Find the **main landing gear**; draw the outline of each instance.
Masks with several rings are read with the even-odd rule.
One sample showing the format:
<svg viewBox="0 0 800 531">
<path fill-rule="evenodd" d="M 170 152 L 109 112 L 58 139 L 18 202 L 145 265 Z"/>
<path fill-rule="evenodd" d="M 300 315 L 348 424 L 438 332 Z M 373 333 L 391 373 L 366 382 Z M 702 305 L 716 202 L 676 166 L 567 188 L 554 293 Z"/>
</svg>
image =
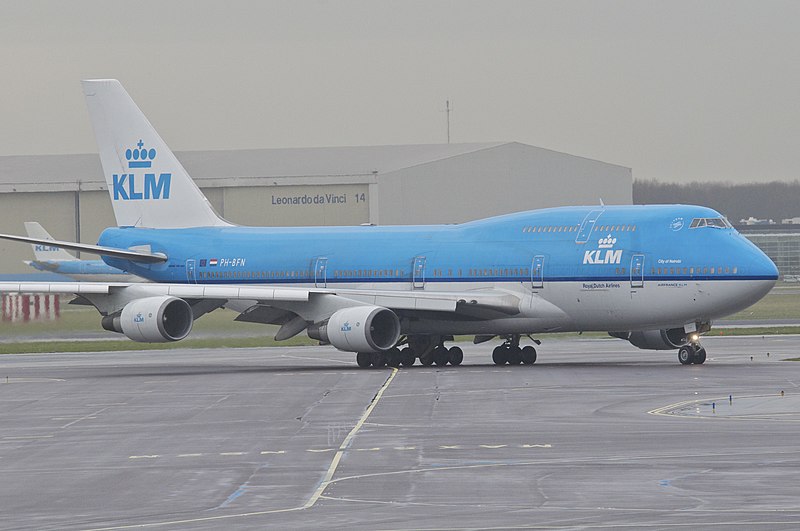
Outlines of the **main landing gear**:
<svg viewBox="0 0 800 531">
<path fill-rule="evenodd" d="M 447 365 L 456 366 L 461 365 L 464 356 L 461 348 L 457 346 L 445 347 L 444 342 L 453 340 L 452 336 L 409 336 L 387 351 L 374 353 L 357 352 L 356 359 L 358 366 L 363 368 L 374 367 L 409 367 L 414 365 L 418 359 L 421 365 L 427 367 L 435 365 L 439 367 Z M 537 358 L 536 349 L 532 346 L 519 347 L 520 335 L 505 336 L 505 342 L 494 349 L 492 356 L 494 363 L 498 365 L 508 364 L 513 365 L 530 365 L 535 363 Z M 493 336 L 485 338 L 490 340 Z M 538 346 L 538 341 L 534 340 Z"/>
<path fill-rule="evenodd" d="M 448 364 L 455 366 L 461 365 L 463 358 L 462 348 L 455 346 L 448 348 L 444 346 L 443 342 L 435 343 L 428 341 L 409 340 L 408 345 L 403 348 L 394 347 L 385 352 L 369 353 L 357 353 L 356 358 L 357 363 L 361 368 L 374 367 L 398 367 L 402 366 L 407 367 L 413 366 L 418 358 L 422 366 L 444 366 Z"/>
<path fill-rule="evenodd" d="M 492 355 L 493 362 L 497 365 L 503 365 L 507 363 L 510 365 L 517 365 L 522 364 L 529 365 L 535 363 L 537 356 L 536 349 L 532 346 L 519 347 L 520 335 L 513 335 L 506 338 L 505 343 L 495 348 Z"/>
<path fill-rule="evenodd" d="M 699 364 L 703 364 L 706 360 L 706 350 L 698 343 L 690 343 L 683 346 L 678 350 L 678 359 L 680 363 L 684 365 Z"/>
</svg>

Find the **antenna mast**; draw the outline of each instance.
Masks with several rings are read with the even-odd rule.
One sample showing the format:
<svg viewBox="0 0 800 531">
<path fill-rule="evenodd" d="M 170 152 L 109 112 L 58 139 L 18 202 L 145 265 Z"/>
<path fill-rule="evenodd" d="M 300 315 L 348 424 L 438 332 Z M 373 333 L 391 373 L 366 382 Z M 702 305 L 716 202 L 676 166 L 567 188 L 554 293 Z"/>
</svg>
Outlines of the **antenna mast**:
<svg viewBox="0 0 800 531">
<path fill-rule="evenodd" d="M 451 110 L 450 107 L 449 100 L 446 100 L 446 110 L 445 108 L 447 123 L 447 143 L 450 144 L 450 114 Z"/>
</svg>

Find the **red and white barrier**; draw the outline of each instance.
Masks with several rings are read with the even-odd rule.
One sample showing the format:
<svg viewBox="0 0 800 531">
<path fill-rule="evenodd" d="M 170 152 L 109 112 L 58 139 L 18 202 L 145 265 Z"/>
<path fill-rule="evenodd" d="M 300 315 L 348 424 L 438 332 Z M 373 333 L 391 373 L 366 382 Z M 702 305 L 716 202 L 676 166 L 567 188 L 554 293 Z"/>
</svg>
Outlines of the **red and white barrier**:
<svg viewBox="0 0 800 531">
<path fill-rule="evenodd" d="M 2 321 L 8 322 L 51 321 L 57 319 L 60 314 L 60 305 L 59 296 L 55 295 L 23 295 L 7 294 L 2 296 Z"/>
</svg>

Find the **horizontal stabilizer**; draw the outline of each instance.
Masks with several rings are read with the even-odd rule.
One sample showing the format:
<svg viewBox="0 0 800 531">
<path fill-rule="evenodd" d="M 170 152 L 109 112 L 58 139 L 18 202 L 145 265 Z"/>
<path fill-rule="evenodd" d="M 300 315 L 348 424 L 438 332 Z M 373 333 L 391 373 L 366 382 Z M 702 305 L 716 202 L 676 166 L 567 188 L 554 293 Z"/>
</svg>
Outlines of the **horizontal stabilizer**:
<svg viewBox="0 0 800 531">
<path fill-rule="evenodd" d="M 128 260 L 141 263 L 161 263 L 167 261 L 167 257 L 160 253 L 154 254 L 128 250 L 112 248 L 95 245 L 58 241 L 58 240 L 35 238 L 4 234 L 0 234 L 0 238 L 15 241 L 73 250 L 104 256 L 109 256 Z"/>
</svg>

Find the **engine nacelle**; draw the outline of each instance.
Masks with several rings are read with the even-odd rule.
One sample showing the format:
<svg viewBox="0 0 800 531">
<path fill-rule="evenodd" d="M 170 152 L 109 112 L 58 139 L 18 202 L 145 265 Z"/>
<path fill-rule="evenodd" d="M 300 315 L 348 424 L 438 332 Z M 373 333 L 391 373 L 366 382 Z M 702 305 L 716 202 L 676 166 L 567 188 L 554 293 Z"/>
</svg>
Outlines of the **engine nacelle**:
<svg viewBox="0 0 800 531">
<path fill-rule="evenodd" d="M 193 311 L 187 302 L 180 298 L 169 296 L 159 296 L 137 299 L 129 302 L 118 315 L 104 317 L 102 321 L 102 327 L 108 330 L 122 333 L 134 341 L 152 343 L 178 341 L 184 339 L 191 331 L 194 318 Z"/>
<path fill-rule="evenodd" d="M 357 306 L 336 311 L 326 323 L 313 325 L 308 328 L 308 336 L 331 344 L 340 350 L 350 352 L 375 352 L 384 351 L 394 347 L 400 336 L 400 324 L 399 319 L 395 313 L 386 308 L 374 306 Z"/>
<path fill-rule="evenodd" d="M 683 328 L 668 329 L 625 332 L 609 332 L 611 336 L 627 340 L 632 344 L 640 349 L 663 350 L 670 350 L 679 348 L 688 343 L 687 334 Z"/>
</svg>

